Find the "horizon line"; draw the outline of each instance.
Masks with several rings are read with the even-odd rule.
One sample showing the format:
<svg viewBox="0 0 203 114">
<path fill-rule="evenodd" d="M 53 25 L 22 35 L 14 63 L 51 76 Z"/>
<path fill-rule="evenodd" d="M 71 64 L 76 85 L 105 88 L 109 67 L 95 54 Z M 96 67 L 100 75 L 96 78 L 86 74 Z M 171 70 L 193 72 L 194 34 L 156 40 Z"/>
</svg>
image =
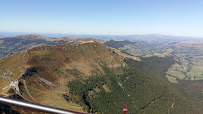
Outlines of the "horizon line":
<svg viewBox="0 0 203 114">
<path fill-rule="evenodd" d="M 0 33 L 13 33 L 25 35 L 34 34 L 38 35 L 43 34 L 51 34 L 66 35 L 88 35 L 103 36 L 130 36 L 141 35 L 139 36 L 144 35 L 154 35 L 167 36 L 178 37 L 193 38 L 199 38 L 197 39 L 202 38 L 203 38 L 203 36 L 191 36 L 177 35 L 172 35 L 166 34 L 154 33 L 140 34 L 89 34 L 85 33 L 87 34 L 83 33 L 58 33 L 44 32 L 1 32 L 0 30 Z M 9 34 L 8 36 L 10 36 Z"/>
</svg>

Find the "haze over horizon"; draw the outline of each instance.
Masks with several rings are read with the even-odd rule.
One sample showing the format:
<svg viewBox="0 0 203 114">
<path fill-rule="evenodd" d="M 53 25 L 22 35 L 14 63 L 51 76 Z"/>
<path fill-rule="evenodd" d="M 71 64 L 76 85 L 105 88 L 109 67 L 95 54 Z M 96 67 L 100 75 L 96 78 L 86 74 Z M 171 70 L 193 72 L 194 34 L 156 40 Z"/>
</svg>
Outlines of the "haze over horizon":
<svg viewBox="0 0 203 114">
<path fill-rule="evenodd" d="M 58 1 L 54 0 L 31 0 L 33 1 L 20 0 L 16 1 L 9 0 L 5 1 L 0 1 L 0 11 L 1 15 L 0 22 L 0 32 L 20 32 L 51 33 L 74 34 L 87 34 L 110 35 L 123 35 L 146 34 L 156 34 L 171 35 L 180 36 L 199 37 L 203 37 L 203 34 L 201 30 L 203 30 L 203 17 L 202 13 L 203 9 L 203 1 L 199 0 L 190 1 L 180 0 L 165 0 L 167 1 L 157 0 L 152 1 L 146 0 L 124 0 L 126 1 L 118 0 L 108 0 L 96 1 L 92 0 L 80 1 L 70 1 L 62 0 Z"/>
</svg>

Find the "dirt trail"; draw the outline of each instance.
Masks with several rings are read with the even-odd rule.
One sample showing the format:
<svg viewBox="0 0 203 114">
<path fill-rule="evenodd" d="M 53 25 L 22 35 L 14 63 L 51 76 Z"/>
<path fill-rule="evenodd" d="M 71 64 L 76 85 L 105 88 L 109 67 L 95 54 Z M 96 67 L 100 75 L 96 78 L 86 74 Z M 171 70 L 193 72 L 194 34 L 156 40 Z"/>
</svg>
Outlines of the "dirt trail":
<svg viewBox="0 0 203 114">
<path fill-rule="evenodd" d="M 26 82 L 25 80 L 22 80 L 24 85 L 24 87 L 26 91 L 26 92 L 31 99 L 36 102 L 37 102 L 36 99 L 34 99 L 32 95 L 30 93 L 27 87 Z"/>
<path fill-rule="evenodd" d="M 8 97 L 12 95 L 14 95 L 8 92 L 10 89 L 14 90 L 14 93 L 18 95 L 24 99 L 27 100 L 21 93 L 18 84 L 19 86 L 19 81 L 17 80 L 14 81 L 14 79 L 10 77 L 6 76 L 0 75 L 0 77 L 7 79 L 11 81 L 9 85 L 5 86 L 1 91 L 0 89 L 0 95 L 5 96 L 3 97 Z"/>
<path fill-rule="evenodd" d="M 170 113 L 170 109 L 173 108 L 173 107 L 175 103 L 175 102 L 174 100 L 171 106 L 170 106 L 168 110 L 168 114 Z"/>
<path fill-rule="evenodd" d="M 151 100 L 152 101 L 148 103 L 139 109 L 136 113 L 140 112 L 140 111 L 145 109 L 145 108 L 149 106 L 156 101 L 161 99 L 165 96 L 163 95 L 159 96 L 158 97 Z"/>
</svg>

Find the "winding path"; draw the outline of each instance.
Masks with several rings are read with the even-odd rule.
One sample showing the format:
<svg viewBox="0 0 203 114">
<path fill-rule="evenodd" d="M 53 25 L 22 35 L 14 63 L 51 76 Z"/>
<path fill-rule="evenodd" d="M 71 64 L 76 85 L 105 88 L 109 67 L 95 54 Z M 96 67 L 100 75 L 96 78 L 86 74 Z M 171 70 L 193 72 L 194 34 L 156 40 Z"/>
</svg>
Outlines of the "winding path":
<svg viewBox="0 0 203 114">
<path fill-rule="evenodd" d="M 26 100 L 27 99 L 23 97 L 21 93 L 18 84 L 19 86 L 19 81 L 17 80 L 15 80 L 11 77 L 0 75 L 0 77 L 7 79 L 11 81 L 9 85 L 5 87 L 1 90 L 0 89 L 0 94 L 5 96 L 9 96 L 11 94 L 6 94 L 6 92 L 11 88 L 14 90 L 15 94 L 19 95 L 21 97 Z M 3 90 L 7 89 L 7 91 L 5 91 Z"/>
<path fill-rule="evenodd" d="M 11 81 L 14 81 L 14 79 L 10 77 L 6 76 L 0 75 L 0 77 L 7 79 Z"/>
</svg>

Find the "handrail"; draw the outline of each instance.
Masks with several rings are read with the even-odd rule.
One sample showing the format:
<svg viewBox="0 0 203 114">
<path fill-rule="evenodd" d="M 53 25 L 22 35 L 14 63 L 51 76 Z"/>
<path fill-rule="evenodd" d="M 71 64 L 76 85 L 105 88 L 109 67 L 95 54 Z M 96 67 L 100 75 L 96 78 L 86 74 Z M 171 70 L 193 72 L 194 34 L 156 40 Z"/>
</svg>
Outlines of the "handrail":
<svg viewBox="0 0 203 114">
<path fill-rule="evenodd" d="M 29 108 L 32 109 L 39 111 L 50 113 L 65 114 L 83 114 L 85 113 L 81 113 L 67 110 L 57 108 L 43 105 L 33 103 L 24 101 L 22 101 L 10 98 L 0 96 L 0 102 L 8 104 L 16 105 L 16 106 Z"/>
</svg>

